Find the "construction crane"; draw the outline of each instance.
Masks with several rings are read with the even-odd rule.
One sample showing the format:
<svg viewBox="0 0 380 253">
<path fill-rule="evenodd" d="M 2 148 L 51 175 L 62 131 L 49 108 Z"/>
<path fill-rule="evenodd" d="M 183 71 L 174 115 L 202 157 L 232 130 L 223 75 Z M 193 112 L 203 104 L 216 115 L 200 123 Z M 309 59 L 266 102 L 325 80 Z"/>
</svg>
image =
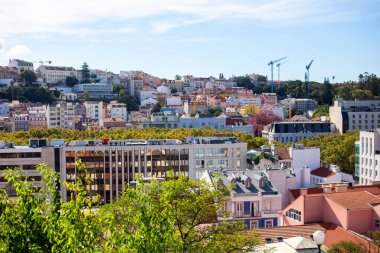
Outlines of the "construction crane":
<svg viewBox="0 0 380 253">
<path fill-rule="evenodd" d="M 280 66 L 285 63 L 289 62 L 290 61 L 286 61 L 284 62 L 280 62 L 276 65 L 278 69 L 278 81 L 280 81 Z"/>
<path fill-rule="evenodd" d="M 307 90 L 307 98 L 309 98 L 309 94 L 310 90 L 309 83 L 310 79 L 309 70 L 313 62 L 313 60 L 311 60 L 311 61 L 306 67 L 307 73 L 305 73 L 305 78 Z"/>
<path fill-rule="evenodd" d="M 273 72 L 273 64 L 283 60 L 287 58 L 288 57 L 282 57 L 282 58 L 272 61 L 271 60 L 268 64 L 268 66 L 271 65 L 271 78 L 272 82 L 271 87 L 271 93 L 275 92 L 274 91 L 274 87 Z"/>
</svg>

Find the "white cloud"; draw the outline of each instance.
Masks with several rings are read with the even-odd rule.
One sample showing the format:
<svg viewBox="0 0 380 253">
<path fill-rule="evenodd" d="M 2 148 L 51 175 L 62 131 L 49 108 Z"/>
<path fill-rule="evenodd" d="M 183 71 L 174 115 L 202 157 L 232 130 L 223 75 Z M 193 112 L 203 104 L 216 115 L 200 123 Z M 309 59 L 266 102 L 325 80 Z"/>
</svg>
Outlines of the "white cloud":
<svg viewBox="0 0 380 253">
<path fill-rule="evenodd" d="M 31 54 L 31 50 L 25 45 L 15 45 L 8 50 L 6 54 L 6 57 L 10 59 L 19 58 L 23 58 L 28 56 Z"/>
<path fill-rule="evenodd" d="M 134 27 L 134 25 L 151 25 L 150 30 L 157 33 L 164 32 L 177 27 L 206 22 L 213 20 L 245 19 L 256 21 L 268 21 L 285 23 L 290 22 L 324 19 L 325 15 L 334 16 L 342 16 L 343 10 L 337 9 L 335 4 L 328 0 L 310 0 L 306 1 L 298 0 L 254 0 L 173 0 L 114 0 L 110 1 L 98 0 L 66 0 L 62 1 L 50 0 L 1 0 L 0 11 L 0 36 L 7 36 L 26 33 L 70 33 L 82 36 L 101 33 L 126 33 L 133 32 L 137 29 L 145 31 L 150 27 Z M 140 24 L 134 20 L 141 21 L 147 21 Z M 99 24 L 105 25 L 97 29 Z"/>
</svg>

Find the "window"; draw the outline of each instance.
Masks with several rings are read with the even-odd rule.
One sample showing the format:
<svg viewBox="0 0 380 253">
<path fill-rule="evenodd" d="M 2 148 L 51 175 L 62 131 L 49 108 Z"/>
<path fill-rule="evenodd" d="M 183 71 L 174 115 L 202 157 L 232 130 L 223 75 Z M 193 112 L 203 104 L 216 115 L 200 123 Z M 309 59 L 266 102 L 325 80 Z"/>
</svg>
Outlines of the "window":
<svg viewBox="0 0 380 253">
<path fill-rule="evenodd" d="M 265 226 L 266 228 L 270 228 L 273 227 L 273 220 L 266 220 L 265 222 Z"/>
<path fill-rule="evenodd" d="M 238 217 L 242 217 L 243 215 L 243 202 L 239 202 L 237 203 L 236 204 L 236 216 Z"/>
<path fill-rule="evenodd" d="M 267 211 L 271 210 L 271 201 L 265 201 L 264 204 L 264 210 Z"/>
<path fill-rule="evenodd" d="M 375 226 L 376 228 L 380 228 L 380 219 L 375 219 Z"/>
<path fill-rule="evenodd" d="M 259 202 L 251 202 L 251 216 L 254 217 L 259 215 Z"/>
<path fill-rule="evenodd" d="M 250 223 L 250 229 L 260 228 L 259 227 L 259 221 L 257 220 L 251 220 Z"/>
<path fill-rule="evenodd" d="M 293 209 L 289 209 L 286 213 L 286 217 L 290 218 L 299 222 L 301 222 L 301 212 L 297 210 Z"/>
</svg>

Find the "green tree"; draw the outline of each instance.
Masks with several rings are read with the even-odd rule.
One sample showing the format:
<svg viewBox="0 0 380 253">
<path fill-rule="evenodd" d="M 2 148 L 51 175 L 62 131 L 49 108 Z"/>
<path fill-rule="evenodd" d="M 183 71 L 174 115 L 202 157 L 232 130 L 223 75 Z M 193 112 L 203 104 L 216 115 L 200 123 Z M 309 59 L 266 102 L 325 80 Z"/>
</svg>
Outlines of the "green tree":
<svg viewBox="0 0 380 253">
<path fill-rule="evenodd" d="M 161 84 L 166 84 L 168 80 L 165 78 L 161 78 L 160 82 L 161 80 Z"/>
<path fill-rule="evenodd" d="M 350 174 L 354 174 L 355 160 L 355 141 L 359 140 L 359 133 L 355 131 L 350 131 L 343 134 L 336 133 L 327 135 L 321 135 L 310 138 L 304 139 L 298 143 L 305 144 L 305 147 L 319 147 L 321 150 L 321 162 L 326 162 L 330 164 L 335 164 L 339 166 L 342 171 Z"/>
<path fill-rule="evenodd" d="M 244 224 L 240 222 L 229 222 L 227 218 L 229 213 L 223 210 L 224 203 L 228 196 L 224 195 L 222 191 L 212 188 L 203 181 L 191 180 L 181 175 L 179 178 L 161 182 L 154 180 L 149 183 L 144 183 L 141 178 L 137 180 L 136 186 L 128 188 L 122 196 L 112 204 L 102 207 L 98 212 L 101 222 L 101 226 L 105 229 L 107 236 L 104 243 L 110 252 L 230 252 L 252 252 L 260 243 L 255 232 L 251 231 L 242 232 Z M 217 214 L 226 218 L 218 224 L 214 222 Z"/>
<path fill-rule="evenodd" d="M 319 103 L 322 104 L 326 104 L 330 105 L 332 104 L 333 96 L 333 89 L 332 85 L 327 78 L 321 86 L 320 89 L 320 96 Z"/>
<path fill-rule="evenodd" d="M 9 170 L 6 173 L 6 180 L 14 187 L 17 196 L 17 200 L 9 199 L 5 191 L 0 192 L 0 221 L 2 225 L 0 232 L 0 252 L 90 252 L 99 251 L 99 244 L 97 243 L 100 231 L 99 223 L 94 219 L 95 215 L 91 210 L 91 206 L 97 203 L 97 199 L 90 196 L 84 185 L 90 183 L 90 179 L 87 176 L 83 178 L 79 177 L 76 178 L 76 183 L 65 183 L 65 187 L 71 190 L 76 197 L 71 199 L 67 202 L 62 201 L 57 185 L 59 182 L 59 175 L 44 164 L 38 166 L 38 170 L 42 176 L 42 188 L 38 191 L 25 176 L 25 172 L 19 169 Z M 78 172 L 87 175 L 86 171 L 81 163 L 77 161 Z"/>
<path fill-rule="evenodd" d="M 82 75 L 82 83 L 90 83 L 90 70 L 88 65 L 85 61 L 82 65 L 82 71 L 81 69 Z"/>
<path fill-rule="evenodd" d="M 373 96 L 372 91 L 368 90 L 363 90 L 357 89 L 352 91 L 352 97 L 355 98 L 372 98 Z"/>
<path fill-rule="evenodd" d="M 136 100 L 131 96 L 127 95 L 124 89 L 122 89 L 119 91 L 118 102 L 123 103 L 125 103 L 127 106 L 127 110 L 130 111 L 135 111 L 139 110 L 139 106 Z"/>
<path fill-rule="evenodd" d="M 151 111 L 153 113 L 155 113 L 160 112 L 161 106 L 159 103 L 156 103 L 153 107 Z"/>
<path fill-rule="evenodd" d="M 364 253 L 368 252 L 366 247 L 362 246 L 364 245 L 359 244 L 349 241 L 340 241 L 340 242 L 335 244 L 328 249 L 327 252 L 328 253 Z"/>
<path fill-rule="evenodd" d="M 72 87 L 80 82 L 78 80 L 75 76 L 67 76 L 65 82 L 67 86 Z"/>
<path fill-rule="evenodd" d="M 316 110 L 313 114 L 313 118 L 314 117 L 329 116 L 329 105 L 323 104 L 325 105 L 319 105 Z"/>
<path fill-rule="evenodd" d="M 37 77 L 34 71 L 30 70 L 26 70 L 22 69 L 20 73 L 20 79 L 24 81 L 28 86 L 32 86 L 33 82 L 36 82 L 37 78 Z"/>
<path fill-rule="evenodd" d="M 86 101 L 90 101 L 90 96 L 88 92 L 86 90 L 83 94 L 83 100 Z"/>
<path fill-rule="evenodd" d="M 175 74 L 175 80 L 181 80 L 182 76 L 177 74 L 176 76 Z"/>
<path fill-rule="evenodd" d="M 239 87 L 243 87 L 247 89 L 251 89 L 253 88 L 253 84 L 252 84 L 251 80 L 248 75 L 247 75 L 243 77 L 239 77 L 237 80 L 237 86 Z"/>
</svg>

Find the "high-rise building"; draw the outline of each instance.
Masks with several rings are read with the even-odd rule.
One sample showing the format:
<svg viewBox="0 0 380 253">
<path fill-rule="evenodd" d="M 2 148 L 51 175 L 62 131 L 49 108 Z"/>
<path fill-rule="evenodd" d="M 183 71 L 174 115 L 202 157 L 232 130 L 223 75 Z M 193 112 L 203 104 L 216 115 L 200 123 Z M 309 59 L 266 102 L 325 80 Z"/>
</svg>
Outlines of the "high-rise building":
<svg viewBox="0 0 380 253">
<path fill-rule="evenodd" d="M 362 100 L 345 100 L 339 99 L 334 101 L 334 105 L 329 108 L 329 116 L 332 123 L 334 123 L 337 129 L 341 134 L 349 130 L 360 130 L 365 131 L 374 130 L 380 127 L 380 99 Z"/>
<path fill-rule="evenodd" d="M 137 176 L 147 177 L 166 178 L 172 171 L 175 177 L 181 174 L 193 179 L 200 179 L 206 170 L 221 171 L 225 169 L 240 170 L 246 168 L 246 162 L 247 144 L 239 142 L 233 137 L 190 137 L 184 142 L 173 139 L 147 140 L 101 140 L 73 141 L 65 145 L 62 140 L 55 140 L 49 143 L 44 140 L 31 141 L 29 146 L 17 146 L 0 144 L 0 168 L 15 167 L 21 166 L 28 171 L 33 171 L 33 175 L 38 176 L 35 171 L 35 165 L 45 162 L 53 169 L 60 172 L 61 181 L 75 182 L 82 174 L 78 169 L 75 162 L 80 159 L 86 166 L 87 174 L 93 181 L 88 187 L 92 194 L 99 194 L 106 203 L 118 198 L 120 193 L 129 182 L 135 180 Z M 69 199 L 71 195 L 62 184 L 61 188 L 63 201 Z M 0 188 L 6 188 L 12 190 L 5 180 L 0 178 Z"/>
<path fill-rule="evenodd" d="M 375 131 L 360 131 L 359 148 L 359 154 L 355 156 L 359 159 L 359 169 L 358 173 L 359 177 L 359 184 L 366 184 L 364 185 L 372 184 L 372 182 L 380 180 L 380 128 Z"/>
</svg>

